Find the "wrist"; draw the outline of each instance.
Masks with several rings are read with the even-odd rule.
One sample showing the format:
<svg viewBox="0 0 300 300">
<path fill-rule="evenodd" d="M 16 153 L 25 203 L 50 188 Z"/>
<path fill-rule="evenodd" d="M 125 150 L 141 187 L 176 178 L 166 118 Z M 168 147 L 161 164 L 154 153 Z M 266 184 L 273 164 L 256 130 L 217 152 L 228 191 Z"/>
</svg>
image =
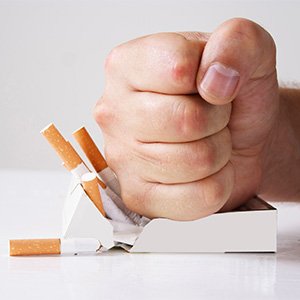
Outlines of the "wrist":
<svg viewBox="0 0 300 300">
<path fill-rule="evenodd" d="M 262 173 L 261 182 L 257 193 L 263 198 L 267 200 L 279 200 L 294 201 L 300 198 L 299 180 L 300 176 L 300 90 L 295 89 L 281 88 L 279 91 L 279 110 L 271 132 L 264 148 L 261 164 L 262 166 Z"/>
</svg>

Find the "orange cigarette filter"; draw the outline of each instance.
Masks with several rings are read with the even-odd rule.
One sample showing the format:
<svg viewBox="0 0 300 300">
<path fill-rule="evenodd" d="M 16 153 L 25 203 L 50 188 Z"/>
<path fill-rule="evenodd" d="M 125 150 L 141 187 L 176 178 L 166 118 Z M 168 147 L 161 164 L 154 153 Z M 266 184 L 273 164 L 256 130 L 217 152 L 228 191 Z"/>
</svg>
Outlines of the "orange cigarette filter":
<svg viewBox="0 0 300 300">
<path fill-rule="evenodd" d="M 83 175 L 81 179 L 83 188 L 88 196 L 100 212 L 105 218 L 106 214 L 104 210 L 102 201 L 100 193 L 98 186 L 98 182 L 97 177 L 95 174 L 91 173 L 87 173 Z"/>
<path fill-rule="evenodd" d="M 57 153 L 64 163 L 65 166 L 68 170 L 72 170 L 76 168 L 82 161 L 80 157 L 70 143 L 66 141 L 59 131 L 58 130 L 53 123 L 51 123 L 45 128 L 41 131 L 42 134 L 47 140 Z"/>
<path fill-rule="evenodd" d="M 83 163 L 83 161 L 70 143 L 70 142 L 66 141 L 62 135 L 58 130 L 53 123 L 51 123 L 41 131 L 42 135 L 46 138 L 49 143 L 57 153 L 58 155 L 62 160 L 65 167 L 70 171 L 76 168 L 79 164 Z M 98 184 L 104 189 L 106 188 L 106 185 L 97 177 Z"/>
<path fill-rule="evenodd" d="M 60 239 L 35 239 L 33 240 L 10 240 L 10 256 L 21 256 L 38 255 L 59 254 L 61 253 L 60 246 Z"/>
<path fill-rule="evenodd" d="M 76 140 L 79 144 L 82 149 L 94 168 L 97 173 L 98 173 L 104 169 L 107 168 L 107 164 L 104 158 L 93 140 L 88 132 L 85 128 L 84 126 L 73 132 L 73 135 Z"/>
</svg>

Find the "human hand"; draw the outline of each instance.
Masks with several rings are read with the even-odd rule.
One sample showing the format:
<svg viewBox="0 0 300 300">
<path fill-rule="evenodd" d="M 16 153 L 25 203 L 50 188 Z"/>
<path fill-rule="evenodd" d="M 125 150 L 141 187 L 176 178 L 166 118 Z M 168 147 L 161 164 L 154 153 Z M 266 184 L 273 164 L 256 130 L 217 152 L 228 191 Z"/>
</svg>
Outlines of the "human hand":
<svg viewBox="0 0 300 300">
<path fill-rule="evenodd" d="M 160 33 L 136 39 L 114 48 L 107 59 L 105 67 L 106 81 L 104 93 L 95 108 L 94 115 L 103 132 L 106 158 L 109 166 L 114 170 L 120 182 L 124 202 L 131 210 L 149 217 L 163 217 L 180 220 L 192 220 L 211 214 L 221 209 L 228 210 L 238 206 L 257 193 L 261 182 L 262 166 L 266 153 L 266 147 L 271 140 L 279 109 L 279 101 L 276 71 L 275 45 L 270 35 L 258 25 L 245 19 L 232 19 L 219 26 L 212 34 L 200 33 Z"/>
</svg>

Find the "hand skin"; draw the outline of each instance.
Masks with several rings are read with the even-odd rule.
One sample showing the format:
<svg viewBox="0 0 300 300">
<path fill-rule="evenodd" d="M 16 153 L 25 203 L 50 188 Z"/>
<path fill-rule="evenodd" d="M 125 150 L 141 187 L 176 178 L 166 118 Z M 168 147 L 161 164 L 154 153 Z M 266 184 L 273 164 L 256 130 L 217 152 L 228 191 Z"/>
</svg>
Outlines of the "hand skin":
<svg viewBox="0 0 300 300">
<path fill-rule="evenodd" d="M 109 165 L 119 178 L 124 202 L 131 210 L 148 217 L 163 217 L 178 220 L 191 220 L 200 218 L 221 210 L 232 210 L 257 194 L 267 199 L 293 200 L 300 197 L 299 172 L 299 135 L 300 125 L 299 116 L 300 108 L 295 91 L 287 89 L 279 90 L 276 72 L 276 49 L 272 37 L 260 26 L 246 19 L 232 19 L 221 24 L 212 34 L 202 33 L 163 33 L 146 36 L 128 42 L 113 49 L 107 58 L 105 66 L 106 82 L 104 92 L 94 111 L 94 116 L 104 134 L 105 154 Z"/>
</svg>

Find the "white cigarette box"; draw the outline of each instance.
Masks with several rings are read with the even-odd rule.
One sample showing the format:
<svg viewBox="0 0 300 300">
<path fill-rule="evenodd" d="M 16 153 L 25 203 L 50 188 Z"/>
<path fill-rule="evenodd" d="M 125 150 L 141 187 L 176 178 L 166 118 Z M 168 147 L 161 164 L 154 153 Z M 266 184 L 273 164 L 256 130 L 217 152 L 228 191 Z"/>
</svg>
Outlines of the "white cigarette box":
<svg viewBox="0 0 300 300">
<path fill-rule="evenodd" d="M 75 180 L 71 185 L 65 204 L 63 214 L 63 236 L 66 238 L 95 238 L 100 241 L 104 250 L 108 250 L 114 247 L 121 247 L 130 252 L 276 252 L 277 218 L 277 210 L 267 203 L 257 197 L 252 199 L 242 207 L 235 211 L 215 214 L 195 221 L 176 221 L 158 218 L 152 220 L 144 227 L 114 222 L 102 216 L 92 202 L 85 193 L 81 185 Z"/>
</svg>

